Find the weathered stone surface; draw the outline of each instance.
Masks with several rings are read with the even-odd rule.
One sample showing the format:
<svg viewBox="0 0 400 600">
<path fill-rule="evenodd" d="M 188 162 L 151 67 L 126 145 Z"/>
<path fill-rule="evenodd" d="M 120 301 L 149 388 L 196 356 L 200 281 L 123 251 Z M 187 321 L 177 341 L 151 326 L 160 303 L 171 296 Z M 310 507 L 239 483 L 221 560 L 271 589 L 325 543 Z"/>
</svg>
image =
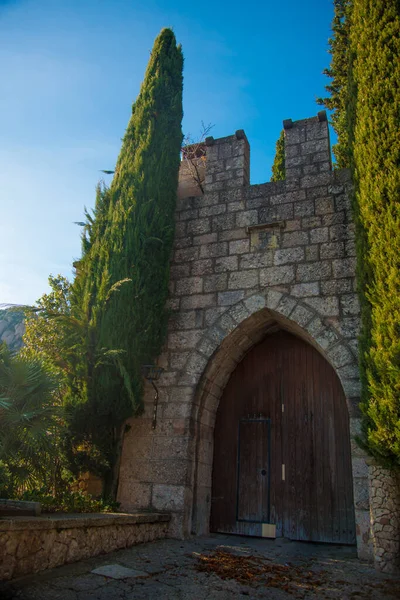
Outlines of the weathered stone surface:
<svg viewBox="0 0 400 600">
<path fill-rule="evenodd" d="M 371 460 L 369 467 L 369 489 L 371 520 L 371 529 L 375 566 L 380 572 L 400 574 L 400 477 L 399 472 L 384 468 Z"/>
<path fill-rule="evenodd" d="M 153 513 L 71 515 L 60 517 L 38 517 L 32 518 L 22 517 L 0 520 L 0 580 L 7 580 L 38 572 L 64 564 L 76 561 L 121 548 L 126 548 L 138 543 L 166 537 L 170 518 L 167 514 Z"/>
<path fill-rule="evenodd" d="M 285 132 L 287 179 L 283 181 L 249 186 L 250 148 L 243 134 L 213 140 L 207 147 L 204 195 L 179 200 L 176 217 L 177 231 L 174 256 L 171 265 L 172 282 L 168 306 L 172 310 L 167 341 L 159 364 L 166 369 L 158 383 L 160 390 L 160 419 L 155 430 L 150 430 L 154 391 L 147 392 L 144 416 L 131 421 L 134 435 L 126 435 L 121 472 L 120 496 L 128 506 L 135 494 L 148 500 L 161 498 L 161 490 L 182 486 L 182 503 L 171 504 L 170 535 L 183 536 L 193 531 L 207 533 L 210 510 L 213 430 L 220 397 L 230 375 L 247 352 L 270 331 L 283 327 L 316 346 L 337 372 L 347 398 L 352 428 L 358 413 L 359 378 L 357 368 L 357 339 L 359 327 L 359 306 L 356 298 L 354 233 L 349 206 L 349 172 L 331 171 L 327 122 L 315 118 L 293 123 Z M 360 557 L 368 554 L 368 512 L 364 500 L 359 500 L 356 508 L 357 536 Z M 358 498 L 367 487 L 366 472 L 360 473 L 355 462 Z M 352 458 L 359 461 L 360 451 L 352 440 Z M 179 400 L 178 388 L 191 390 Z M 154 442 L 148 448 L 143 440 L 146 436 Z M 181 447 L 176 440 L 180 435 L 185 440 Z M 145 486 L 142 493 L 133 483 Z"/>
<path fill-rule="evenodd" d="M 90 572 L 94 574 L 118 580 L 123 579 L 139 577 L 144 577 L 148 576 L 148 573 L 128 568 L 118 564 L 110 564 L 108 565 L 104 565 L 95 569 Z"/>
</svg>

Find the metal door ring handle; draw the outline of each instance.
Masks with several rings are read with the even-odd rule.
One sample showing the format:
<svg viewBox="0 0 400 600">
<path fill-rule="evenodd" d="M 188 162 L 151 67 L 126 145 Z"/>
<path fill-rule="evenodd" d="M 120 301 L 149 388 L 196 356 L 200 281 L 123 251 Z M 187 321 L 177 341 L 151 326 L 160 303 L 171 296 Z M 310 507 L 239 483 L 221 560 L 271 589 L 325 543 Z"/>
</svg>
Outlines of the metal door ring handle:
<svg viewBox="0 0 400 600">
<path fill-rule="evenodd" d="M 265 469 L 262 469 L 261 473 L 264 477 L 265 476 L 267 472 L 266 471 Z"/>
</svg>

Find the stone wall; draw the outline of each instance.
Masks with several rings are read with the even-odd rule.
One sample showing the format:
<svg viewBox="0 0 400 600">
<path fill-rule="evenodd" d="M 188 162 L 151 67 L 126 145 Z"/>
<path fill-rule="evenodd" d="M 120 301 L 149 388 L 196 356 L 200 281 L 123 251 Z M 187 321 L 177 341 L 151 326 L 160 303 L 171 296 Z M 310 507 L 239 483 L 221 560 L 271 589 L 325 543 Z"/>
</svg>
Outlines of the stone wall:
<svg viewBox="0 0 400 600">
<path fill-rule="evenodd" d="M 358 408 L 360 386 L 357 359 L 357 337 L 359 326 L 359 306 L 355 285 L 355 252 L 349 193 L 352 186 L 348 170 L 332 171 L 328 127 L 325 112 L 316 117 L 295 122 L 285 121 L 286 181 L 250 186 L 250 148 L 244 132 L 220 139 L 207 138 L 206 167 L 203 196 L 179 198 L 176 214 L 176 241 L 172 263 L 169 306 L 171 313 L 167 343 L 158 364 L 166 369 L 159 382 L 160 398 L 158 425 L 151 430 L 153 391 L 147 387 L 144 416 L 130 420 L 131 429 L 125 436 L 120 475 L 119 499 L 128 510 L 144 507 L 172 511 L 170 534 L 176 537 L 207 532 L 210 512 L 214 424 L 220 396 L 234 368 L 250 348 L 276 326 L 292 331 L 313 345 L 333 366 L 341 381 L 348 402 L 351 436 L 358 435 L 360 424 Z M 352 439 L 354 497 L 359 555 L 369 556 L 368 472 L 362 452 Z"/>
<path fill-rule="evenodd" d="M 169 515 L 153 514 L 126 515 L 122 514 L 68 515 L 64 517 L 47 517 L 5 519 L 0 521 L 0 580 L 8 580 L 119 549 L 129 547 L 136 544 L 166 537 L 168 527 Z"/>
<path fill-rule="evenodd" d="M 400 573 L 400 473 L 378 466 L 373 461 L 369 461 L 370 503 L 371 527 L 375 567 L 379 570 L 388 573 Z"/>
</svg>

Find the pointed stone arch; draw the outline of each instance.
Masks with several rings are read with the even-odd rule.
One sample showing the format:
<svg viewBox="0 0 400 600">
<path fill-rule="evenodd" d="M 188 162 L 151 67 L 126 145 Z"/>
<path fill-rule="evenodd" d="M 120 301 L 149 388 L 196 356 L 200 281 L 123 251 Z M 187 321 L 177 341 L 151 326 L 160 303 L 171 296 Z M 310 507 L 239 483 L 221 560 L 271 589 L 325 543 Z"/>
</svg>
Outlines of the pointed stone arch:
<svg viewBox="0 0 400 600">
<path fill-rule="evenodd" d="M 303 300 L 294 297 L 282 291 L 266 290 L 265 294 L 257 293 L 229 307 L 205 332 L 190 355 L 181 373 L 179 384 L 193 386 L 192 421 L 194 427 L 192 488 L 193 498 L 191 521 L 193 534 L 207 534 L 211 501 L 211 478 L 213 454 L 213 436 L 216 414 L 223 390 L 232 372 L 248 351 L 270 333 L 279 329 L 289 331 L 310 344 L 332 365 L 340 380 L 346 397 L 352 433 L 357 432 L 359 421 L 356 408 L 359 401 L 359 376 L 357 358 L 353 349 L 337 328 Z M 361 489 L 364 498 L 367 485 L 364 471 L 362 453 L 352 444 L 353 480 L 356 500 Z M 358 510 L 356 506 L 357 533 L 364 531 L 365 510 Z"/>
</svg>

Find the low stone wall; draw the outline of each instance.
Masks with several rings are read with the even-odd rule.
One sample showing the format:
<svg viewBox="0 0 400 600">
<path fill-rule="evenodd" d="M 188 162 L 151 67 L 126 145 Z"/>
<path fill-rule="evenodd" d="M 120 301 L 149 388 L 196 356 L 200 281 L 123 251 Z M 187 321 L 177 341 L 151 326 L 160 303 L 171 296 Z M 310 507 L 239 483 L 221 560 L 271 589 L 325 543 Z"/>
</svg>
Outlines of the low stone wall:
<svg viewBox="0 0 400 600">
<path fill-rule="evenodd" d="M 0 580 L 7 580 L 48 569 L 140 543 L 166 537 L 170 518 L 168 514 L 154 513 L 140 513 L 136 514 L 105 514 L 46 516 L 33 518 L 25 517 L 18 517 L 11 519 L 0 519 Z"/>
<path fill-rule="evenodd" d="M 375 567 L 379 570 L 386 573 L 400 573 L 400 477 L 399 473 L 386 469 L 369 460 L 370 513 L 371 517 L 371 533 L 373 545 Z"/>
</svg>

